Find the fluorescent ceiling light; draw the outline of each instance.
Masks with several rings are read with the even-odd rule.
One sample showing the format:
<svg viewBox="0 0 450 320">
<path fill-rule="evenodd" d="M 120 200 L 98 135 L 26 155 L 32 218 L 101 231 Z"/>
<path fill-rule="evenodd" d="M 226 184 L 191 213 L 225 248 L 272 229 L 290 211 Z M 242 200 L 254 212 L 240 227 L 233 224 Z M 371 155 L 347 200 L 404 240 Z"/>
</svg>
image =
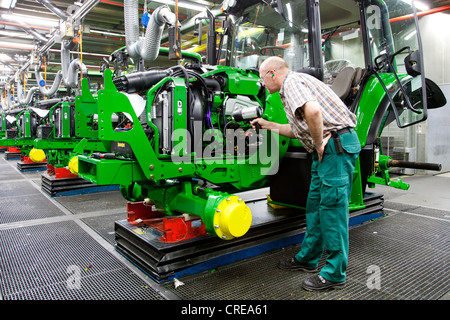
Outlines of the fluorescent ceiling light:
<svg viewBox="0 0 450 320">
<path fill-rule="evenodd" d="M 413 31 L 406 36 L 405 35 L 404 40 L 408 40 L 412 38 L 416 33 L 416 30 Z"/>
<path fill-rule="evenodd" d="M 290 27 L 294 26 L 292 24 L 292 11 L 290 3 L 287 3 L 286 6 L 288 17 L 289 25 Z"/>
<path fill-rule="evenodd" d="M 30 16 L 24 15 L 14 14 L 1 14 L 1 18 L 10 21 L 15 22 L 26 25 L 34 25 L 48 27 L 55 27 L 59 26 L 59 20 L 48 19 L 44 18 L 38 18 Z"/>
<path fill-rule="evenodd" d="M 430 9 L 428 5 L 427 5 L 422 2 L 418 1 L 414 1 L 414 2 L 416 9 L 423 11 L 426 11 Z M 404 2 L 410 5 L 412 5 L 412 0 L 401 0 Z"/>
<path fill-rule="evenodd" d="M 13 9 L 15 7 L 17 0 L 0 0 L 0 7 L 2 8 L 9 9 Z"/>
<path fill-rule="evenodd" d="M 0 47 L 16 48 L 29 50 L 33 50 L 34 46 L 31 44 L 25 44 L 14 42 L 10 42 L 0 41 Z"/>
<path fill-rule="evenodd" d="M 27 33 L 21 32 L 8 31 L 4 30 L 0 30 L 0 35 L 12 37 L 19 38 L 34 39 L 34 37 Z"/>
<path fill-rule="evenodd" d="M 6 54 L 2 53 L 1 55 L 0 53 L 0 60 L 5 61 L 13 61 L 13 59 L 9 56 Z"/>
<path fill-rule="evenodd" d="M 198 5 L 190 3 L 182 2 L 183 1 L 178 1 L 178 6 L 182 8 L 191 9 L 197 11 L 204 11 L 206 7 L 205 5 Z M 175 5 L 175 1 L 171 0 L 156 0 L 153 2 L 163 3 L 161 4 Z"/>
</svg>

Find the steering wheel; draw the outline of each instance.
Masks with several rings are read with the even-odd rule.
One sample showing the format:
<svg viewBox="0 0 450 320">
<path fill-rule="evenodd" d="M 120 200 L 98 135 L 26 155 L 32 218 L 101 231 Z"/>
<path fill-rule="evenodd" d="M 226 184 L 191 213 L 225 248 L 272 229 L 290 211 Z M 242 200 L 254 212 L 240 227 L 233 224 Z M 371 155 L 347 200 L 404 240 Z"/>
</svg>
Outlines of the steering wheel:
<svg viewBox="0 0 450 320">
<path fill-rule="evenodd" d="M 265 55 L 265 52 L 263 51 L 270 50 L 278 49 L 281 50 L 285 50 L 285 48 L 280 46 L 264 46 L 259 48 L 260 52 L 261 55 Z"/>
</svg>

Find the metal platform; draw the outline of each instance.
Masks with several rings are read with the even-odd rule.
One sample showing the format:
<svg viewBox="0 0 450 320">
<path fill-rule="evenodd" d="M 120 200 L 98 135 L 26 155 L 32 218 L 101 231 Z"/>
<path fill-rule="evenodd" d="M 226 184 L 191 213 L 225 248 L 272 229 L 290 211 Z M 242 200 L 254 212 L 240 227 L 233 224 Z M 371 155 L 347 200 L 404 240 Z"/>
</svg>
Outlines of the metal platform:
<svg viewBox="0 0 450 320">
<path fill-rule="evenodd" d="M 346 286 L 342 289 L 322 292 L 311 292 L 301 289 L 301 283 L 311 275 L 307 273 L 281 270 L 276 267 L 278 260 L 292 257 L 300 250 L 300 244 L 264 254 L 213 270 L 209 270 L 197 275 L 186 276 L 177 279 L 185 283 L 173 291 L 183 299 L 232 300 L 436 300 L 444 296 L 449 300 L 450 285 L 448 275 L 450 271 L 448 242 L 449 238 L 448 231 L 450 221 L 444 222 L 431 219 L 427 216 L 415 216 L 398 212 L 391 212 L 387 216 L 361 226 L 353 227 L 350 231 L 349 266 L 347 272 Z M 369 277 L 377 267 L 380 272 L 380 289 L 372 289 L 368 287 Z M 323 266 L 325 257 L 319 262 L 319 268 Z M 170 289 L 174 284 L 170 283 L 165 286 Z M 421 229 L 417 230 L 419 224 Z"/>
<path fill-rule="evenodd" d="M 83 193 L 88 193 L 105 191 L 118 190 L 119 187 L 117 185 L 105 186 L 99 186 L 81 178 L 76 177 L 74 178 L 63 178 L 57 179 L 53 176 L 51 176 L 46 173 L 43 173 L 41 179 L 41 184 L 42 190 L 51 196 L 71 195 Z"/>
<path fill-rule="evenodd" d="M 158 283 L 116 250 L 114 238 L 115 221 L 125 220 L 125 202 L 117 191 L 59 197 L 52 197 L 42 190 L 33 172 L 19 172 L 15 164 L 0 158 L 0 299 L 8 300 L 152 300 L 159 304 L 164 300 L 184 300 L 175 305 L 175 309 L 165 304 L 168 314 L 180 314 L 180 307 L 190 305 L 220 304 L 223 300 L 247 304 L 254 302 L 261 304 L 276 300 L 292 300 L 295 304 L 281 304 L 289 308 L 296 308 L 301 300 L 427 300 L 450 299 L 449 263 L 450 259 L 449 238 L 450 211 L 447 205 L 450 177 L 433 176 L 402 178 L 414 187 L 407 191 L 381 187 L 373 190 L 375 194 L 384 194 L 384 216 L 351 227 L 349 261 L 346 286 L 342 289 L 315 293 L 301 290 L 301 282 L 311 274 L 276 269 L 278 259 L 292 257 L 299 249 L 301 244 L 297 243 L 271 250 L 191 274 L 177 274 L 177 279 Z M 380 269 L 380 289 L 372 289 L 368 286 L 369 272 L 374 266 Z M 140 311 L 142 303 L 132 311 Z M 146 301 L 144 306 L 154 306 Z M 175 282 L 182 284 L 175 288 Z"/>
<path fill-rule="evenodd" d="M 252 213 L 252 227 L 243 237 L 225 241 L 215 236 L 205 236 L 173 243 L 165 243 L 159 240 L 160 232 L 146 225 L 136 226 L 125 220 L 115 222 L 115 239 L 118 250 L 140 267 L 157 281 L 166 281 L 186 274 L 195 273 L 231 263 L 237 260 L 247 258 L 272 250 L 300 243 L 303 237 L 306 225 L 304 210 L 289 208 L 275 209 L 267 204 L 267 199 L 264 195 L 265 188 L 261 194 L 265 197 L 254 199 L 246 199 L 245 195 L 240 195 L 246 202 Z M 352 218 L 359 216 L 360 222 L 382 216 L 383 200 L 382 195 L 371 194 L 367 196 L 367 205 L 364 210 L 352 212 L 350 216 Z"/>
<path fill-rule="evenodd" d="M 27 171 L 43 171 L 47 169 L 47 164 L 45 163 L 25 163 L 21 161 L 19 161 L 18 163 L 17 161 L 17 166 L 18 170 L 22 172 Z"/>
<path fill-rule="evenodd" d="M 4 154 L 4 158 L 7 160 L 11 160 L 20 159 L 21 153 L 22 152 L 11 152 L 5 151 Z"/>
</svg>

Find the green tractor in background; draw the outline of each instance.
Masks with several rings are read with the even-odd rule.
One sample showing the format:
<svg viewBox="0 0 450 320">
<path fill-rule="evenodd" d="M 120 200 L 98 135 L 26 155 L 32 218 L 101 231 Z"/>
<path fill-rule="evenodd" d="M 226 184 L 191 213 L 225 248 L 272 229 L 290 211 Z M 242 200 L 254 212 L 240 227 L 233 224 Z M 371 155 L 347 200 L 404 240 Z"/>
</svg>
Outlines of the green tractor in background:
<svg viewBox="0 0 450 320">
<path fill-rule="evenodd" d="M 44 166 L 46 162 L 45 155 L 42 150 L 34 148 L 34 141 L 37 135 L 37 127 L 47 121 L 47 110 L 29 106 L 27 107 L 8 110 L 1 114 L 1 121 L 0 128 L 3 137 L 0 140 L 0 147 L 4 148 L 5 160 L 16 159 L 22 160 L 18 164 L 18 169 L 22 171 L 28 168 L 38 168 Z"/>
</svg>

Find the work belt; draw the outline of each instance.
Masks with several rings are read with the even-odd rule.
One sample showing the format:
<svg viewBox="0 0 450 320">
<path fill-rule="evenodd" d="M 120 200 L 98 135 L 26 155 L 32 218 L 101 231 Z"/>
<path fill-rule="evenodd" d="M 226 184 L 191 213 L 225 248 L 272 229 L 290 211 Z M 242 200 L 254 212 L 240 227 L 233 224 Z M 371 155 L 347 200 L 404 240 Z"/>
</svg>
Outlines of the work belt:
<svg viewBox="0 0 450 320">
<path fill-rule="evenodd" d="M 341 143 L 340 136 L 342 134 L 347 133 L 352 131 L 352 128 L 348 127 L 335 131 L 331 131 L 331 134 L 334 141 L 336 152 L 338 154 L 342 153 L 343 152 L 343 148 Z"/>
</svg>

